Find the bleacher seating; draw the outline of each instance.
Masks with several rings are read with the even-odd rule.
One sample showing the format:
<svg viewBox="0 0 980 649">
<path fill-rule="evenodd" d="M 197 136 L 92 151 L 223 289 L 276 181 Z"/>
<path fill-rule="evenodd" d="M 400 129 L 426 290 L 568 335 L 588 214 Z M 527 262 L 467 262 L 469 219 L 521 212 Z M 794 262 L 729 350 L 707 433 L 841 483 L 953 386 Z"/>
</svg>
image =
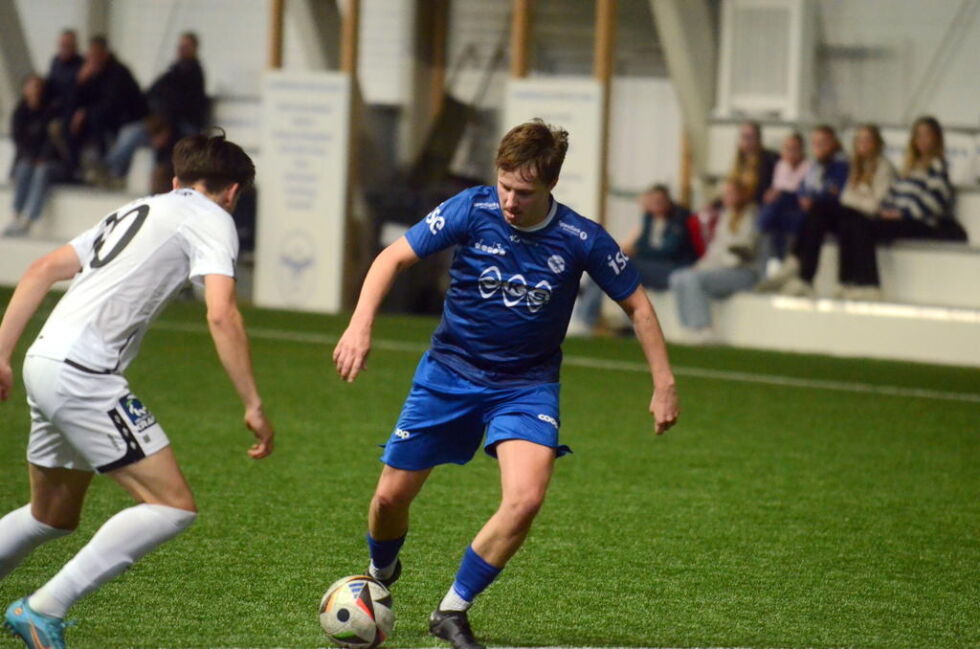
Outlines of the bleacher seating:
<svg viewBox="0 0 980 649">
<path fill-rule="evenodd" d="M 824 259 L 814 284 L 819 299 L 800 299 L 743 294 L 715 305 L 719 342 L 744 346 L 980 366 L 980 292 L 973 278 L 980 277 L 980 187 L 975 180 L 980 167 L 980 151 L 974 146 L 972 155 L 953 159 L 957 181 L 957 216 L 969 233 L 969 243 L 903 242 L 878 249 L 884 302 L 869 304 L 830 299 L 836 286 L 836 245 L 831 241 L 824 248 Z M 145 157 L 134 162 L 126 192 L 108 192 L 85 187 L 57 187 L 44 216 L 29 239 L 0 239 L 0 285 L 13 285 L 31 260 L 64 242 L 131 197 L 144 193 L 149 160 Z M 714 122 L 708 172 L 719 176 L 726 173 L 734 146 L 737 121 Z M 259 139 L 252 106 L 232 104 L 217 109 L 229 120 L 229 135 L 236 130 L 247 140 L 253 155 Z M 683 342 L 683 333 L 678 326 L 671 295 L 664 293 L 653 296 L 669 340 Z M 777 148 L 781 137 L 793 128 L 791 124 L 763 124 L 766 146 Z M 12 198 L 10 185 L 0 184 L 0 223 L 6 223 Z M 905 131 L 885 128 L 892 156 L 904 146 Z M 9 141 L 0 139 L 0 169 L 8 168 L 13 155 Z M 956 141 L 976 143 L 980 135 L 957 133 Z"/>
</svg>

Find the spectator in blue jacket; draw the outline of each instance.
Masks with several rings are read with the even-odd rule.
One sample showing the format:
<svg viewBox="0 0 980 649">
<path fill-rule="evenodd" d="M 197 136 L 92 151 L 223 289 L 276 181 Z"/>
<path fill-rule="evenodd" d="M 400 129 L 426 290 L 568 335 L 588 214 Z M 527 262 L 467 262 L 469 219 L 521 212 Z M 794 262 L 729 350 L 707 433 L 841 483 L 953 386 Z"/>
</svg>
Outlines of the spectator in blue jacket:
<svg viewBox="0 0 980 649">
<path fill-rule="evenodd" d="M 812 130 L 810 140 L 813 158 L 798 191 L 799 204 L 804 213 L 803 223 L 792 251 L 776 274 L 760 283 L 757 288 L 764 291 L 779 290 L 784 294 L 804 296 L 813 294 L 812 284 L 819 262 L 820 253 L 826 234 L 838 230 L 840 195 L 847 181 L 849 170 L 849 163 L 833 128 L 828 125 L 820 125 Z"/>
<path fill-rule="evenodd" d="M 640 222 L 625 240 L 622 247 L 640 273 L 642 283 L 645 287 L 655 290 L 667 290 L 669 275 L 679 268 L 690 266 L 698 259 L 688 229 L 689 211 L 672 201 L 669 190 L 665 185 L 659 184 L 650 187 L 639 199 L 643 212 Z M 568 335 L 589 335 L 595 328 L 599 319 L 603 294 L 599 286 L 590 280 L 585 280 Z"/>
</svg>

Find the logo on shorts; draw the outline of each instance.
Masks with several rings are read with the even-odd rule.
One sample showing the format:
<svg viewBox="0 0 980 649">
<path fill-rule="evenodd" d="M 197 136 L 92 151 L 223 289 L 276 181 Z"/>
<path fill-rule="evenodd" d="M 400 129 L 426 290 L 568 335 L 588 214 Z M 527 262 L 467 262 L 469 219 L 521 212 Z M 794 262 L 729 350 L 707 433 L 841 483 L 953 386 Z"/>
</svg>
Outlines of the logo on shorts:
<svg viewBox="0 0 980 649">
<path fill-rule="evenodd" d="M 538 414 L 537 417 L 540 420 L 548 423 L 554 426 L 556 429 L 560 427 L 557 420 L 549 415 L 545 414 Z"/>
<path fill-rule="evenodd" d="M 144 431 L 157 423 L 156 419 L 135 395 L 130 394 L 120 399 L 120 405 L 122 410 L 138 432 Z"/>
<path fill-rule="evenodd" d="M 395 436 L 401 439 L 408 439 L 411 435 L 410 431 L 402 429 L 396 429 Z"/>
</svg>

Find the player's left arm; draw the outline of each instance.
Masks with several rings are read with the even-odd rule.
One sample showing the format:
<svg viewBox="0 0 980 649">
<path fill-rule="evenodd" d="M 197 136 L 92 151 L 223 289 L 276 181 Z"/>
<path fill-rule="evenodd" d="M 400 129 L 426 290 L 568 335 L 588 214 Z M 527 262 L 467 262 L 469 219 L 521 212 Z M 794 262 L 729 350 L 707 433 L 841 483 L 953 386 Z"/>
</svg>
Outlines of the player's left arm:
<svg viewBox="0 0 980 649">
<path fill-rule="evenodd" d="M 13 384 L 13 376 L 11 361 L 14 350 L 28 323 L 55 282 L 71 279 L 80 271 L 82 266 L 75 248 L 71 245 L 66 244 L 33 262 L 21 278 L 0 322 L 0 402 L 9 399 Z"/>
<path fill-rule="evenodd" d="M 670 364 L 665 339 L 656 314 L 642 284 L 630 295 L 618 303 L 632 321 L 637 338 L 643 350 L 650 368 L 654 389 L 650 404 L 650 411 L 655 420 L 655 430 L 657 434 L 662 434 L 676 423 L 679 415 L 679 405 L 674 376 Z"/>
<path fill-rule="evenodd" d="M 247 452 L 254 459 L 260 459 L 270 454 L 273 449 L 274 428 L 264 412 L 253 370 L 249 343 L 242 316 L 237 306 L 234 277 L 215 273 L 204 275 L 205 296 L 208 326 L 221 362 L 245 406 L 244 422 L 258 440 Z"/>
</svg>

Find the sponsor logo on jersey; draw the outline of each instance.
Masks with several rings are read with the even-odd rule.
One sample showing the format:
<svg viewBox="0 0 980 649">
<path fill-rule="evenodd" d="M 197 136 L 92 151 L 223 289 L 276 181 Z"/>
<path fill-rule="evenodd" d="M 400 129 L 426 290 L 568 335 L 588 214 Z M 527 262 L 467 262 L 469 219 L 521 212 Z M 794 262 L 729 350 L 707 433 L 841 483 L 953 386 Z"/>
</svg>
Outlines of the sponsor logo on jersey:
<svg viewBox="0 0 980 649">
<path fill-rule="evenodd" d="M 478 282 L 478 287 L 482 298 L 490 299 L 500 290 L 504 305 L 510 308 L 514 308 L 524 302 L 531 313 L 537 312 L 550 302 L 553 290 L 550 284 L 544 280 L 538 282 L 532 286 L 522 274 L 516 274 L 505 280 L 498 266 L 490 266 L 481 273 Z"/>
<path fill-rule="evenodd" d="M 445 217 L 441 216 L 441 205 L 431 212 L 425 217 L 425 221 L 428 226 L 429 230 L 432 235 L 436 235 L 445 225 Z"/>
<path fill-rule="evenodd" d="M 545 414 L 538 414 L 537 418 L 542 421 L 553 425 L 556 429 L 559 428 L 559 424 L 555 418 L 549 415 Z"/>
<path fill-rule="evenodd" d="M 622 250 L 621 250 L 616 253 L 615 258 L 611 255 L 607 255 L 606 262 L 611 268 L 617 276 L 627 267 L 628 258 Z"/>
<path fill-rule="evenodd" d="M 495 210 L 499 209 L 499 202 L 479 202 L 473 204 L 473 208 L 480 209 L 480 208 L 485 209 Z"/>
<path fill-rule="evenodd" d="M 395 432 L 395 436 L 401 439 L 408 439 L 411 435 L 410 431 L 398 428 Z"/>
<path fill-rule="evenodd" d="M 486 243 L 481 239 L 479 241 L 474 243 L 473 247 L 478 250 L 495 255 L 504 256 L 508 253 L 499 242 L 496 242 L 491 245 Z"/>
<path fill-rule="evenodd" d="M 565 270 L 566 266 L 565 260 L 561 256 L 556 254 L 550 257 L 547 262 L 549 267 L 553 272 L 557 274 L 561 274 Z"/>
<path fill-rule="evenodd" d="M 579 237 L 583 241 L 588 239 L 588 234 L 580 228 L 564 221 L 559 221 L 559 227 L 574 234 Z"/>
<path fill-rule="evenodd" d="M 138 431 L 143 431 L 156 424 L 156 419 L 135 395 L 130 394 L 120 399 L 120 405 L 123 412 Z"/>
</svg>

